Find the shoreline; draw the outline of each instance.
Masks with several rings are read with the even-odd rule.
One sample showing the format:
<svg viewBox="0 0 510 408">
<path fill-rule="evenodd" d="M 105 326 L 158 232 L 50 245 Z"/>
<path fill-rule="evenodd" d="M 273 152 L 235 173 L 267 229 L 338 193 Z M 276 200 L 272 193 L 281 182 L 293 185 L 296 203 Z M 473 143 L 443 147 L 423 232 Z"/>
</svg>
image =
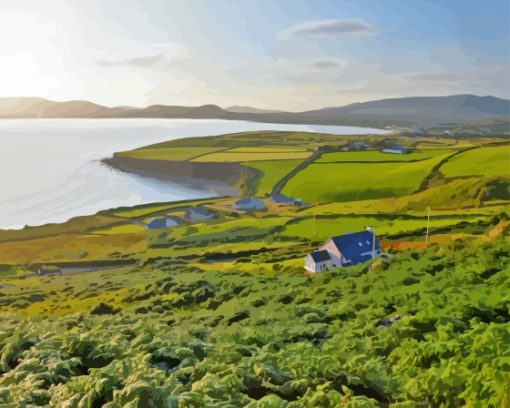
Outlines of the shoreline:
<svg viewBox="0 0 510 408">
<path fill-rule="evenodd" d="M 109 158 L 102 159 L 101 163 L 115 170 L 140 176 L 154 179 L 165 182 L 170 182 L 196 189 L 213 191 L 218 196 L 238 197 L 247 187 L 242 185 L 244 180 L 249 181 L 255 176 L 255 171 L 247 168 L 236 163 L 207 163 L 183 161 L 174 161 L 139 159 L 128 157 L 123 157 L 116 154 Z"/>
</svg>

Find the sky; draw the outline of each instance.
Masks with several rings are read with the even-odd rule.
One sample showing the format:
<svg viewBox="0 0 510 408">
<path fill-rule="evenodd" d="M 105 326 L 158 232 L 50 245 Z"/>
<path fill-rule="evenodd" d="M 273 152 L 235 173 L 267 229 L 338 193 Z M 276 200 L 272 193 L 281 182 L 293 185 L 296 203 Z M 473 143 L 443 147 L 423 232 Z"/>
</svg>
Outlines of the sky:
<svg viewBox="0 0 510 408">
<path fill-rule="evenodd" d="M 297 111 L 393 97 L 445 95 L 469 93 L 510 98 L 510 1 L 448 0 L 185 0 L 0 0 L 0 97 L 17 96 L 36 96 L 56 100 L 84 99 L 109 106 L 145 106 L 153 104 L 184 105 L 216 104 L 222 106 L 245 105 L 268 109 Z"/>
</svg>

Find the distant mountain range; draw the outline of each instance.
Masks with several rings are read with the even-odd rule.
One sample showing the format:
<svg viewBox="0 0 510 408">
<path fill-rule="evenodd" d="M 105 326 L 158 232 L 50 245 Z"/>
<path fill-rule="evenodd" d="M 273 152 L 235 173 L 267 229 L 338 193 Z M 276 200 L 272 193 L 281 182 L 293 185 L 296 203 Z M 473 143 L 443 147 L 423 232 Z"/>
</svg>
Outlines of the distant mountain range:
<svg viewBox="0 0 510 408">
<path fill-rule="evenodd" d="M 225 109 L 229 112 L 240 113 L 255 113 L 259 114 L 264 113 L 280 113 L 283 111 L 276 110 L 260 109 L 248 106 L 232 106 Z"/>
<path fill-rule="evenodd" d="M 428 127 L 446 123 L 456 123 L 467 120 L 485 119 L 510 115 L 510 100 L 487 96 L 483 97 L 472 95 L 456 95 L 443 97 L 411 97 L 380 100 L 337 107 L 331 107 L 301 112 L 285 112 L 265 110 L 242 106 L 235 106 L 225 109 L 215 105 L 205 105 L 197 107 L 154 105 L 145 108 L 129 107 L 107 107 L 86 101 L 77 101 L 57 102 L 39 98 L 0 98 L 0 118 L 175 118 L 243 120 L 272 123 L 368 126 L 382 128 L 389 126 L 421 126 Z"/>
</svg>

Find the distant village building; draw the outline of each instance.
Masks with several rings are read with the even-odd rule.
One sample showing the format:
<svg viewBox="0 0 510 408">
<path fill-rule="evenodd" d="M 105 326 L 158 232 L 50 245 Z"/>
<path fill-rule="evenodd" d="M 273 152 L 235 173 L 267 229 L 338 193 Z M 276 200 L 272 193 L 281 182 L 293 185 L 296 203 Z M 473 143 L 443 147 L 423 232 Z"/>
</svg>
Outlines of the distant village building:
<svg viewBox="0 0 510 408">
<path fill-rule="evenodd" d="M 312 252 L 305 257 L 305 269 L 311 272 L 319 272 L 326 271 L 332 268 L 352 266 L 380 256 L 381 254 L 380 243 L 370 228 L 365 231 L 351 233 L 330 238 L 318 251 Z"/>
<path fill-rule="evenodd" d="M 278 194 L 274 194 L 270 197 L 270 201 L 271 201 L 276 204 L 280 204 L 291 205 L 301 206 L 302 204 L 302 200 L 300 199 L 295 199 L 289 196 L 283 195 L 285 194 L 276 193 Z"/>
<path fill-rule="evenodd" d="M 219 217 L 218 213 L 207 208 L 202 206 L 195 206 L 193 207 L 188 207 L 185 212 L 184 218 L 189 221 L 194 222 L 205 221 L 210 219 L 214 219 Z"/>
<path fill-rule="evenodd" d="M 350 141 L 350 142 L 340 150 L 345 151 L 362 151 L 367 150 L 369 146 L 366 142 L 362 141 Z"/>
<path fill-rule="evenodd" d="M 270 198 L 271 201 L 278 204 L 289 204 L 289 205 L 294 203 L 294 199 L 292 197 L 286 196 L 287 195 L 276 193 L 278 194 L 273 194 Z"/>
<path fill-rule="evenodd" d="M 160 217 L 151 219 L 146 225 L 147 230 L 148 229 L 157 229 L 178 226 L 182 224 L 181 220 L 177 217 L 171 216 L 167 216 L 165 217 Z"/>
<path fill-rule="evenodd" d="M 44 266 L 39 267 L 37 272 L 39 276 L 48 275 L 62 275 L 62 270 L 60 267 L 49 265 L 51 266 L 46 265 L 42 265 Z"/>
<path fill-rule="evenodd" d="M 366 150 L 368 147 L 367 143 L 366 143 L 363 141 L 356 141 L 352 143 L 352 149 L 355 150 Z"/>
<path fill-rule="evenodd" d="M 386 147 L 381 151 L 385 153 L 398 154 L 406 154 L 410 152 L 410 149 L 407 148 L 398 144 L 394 144 Z"/>
<path fill-rule="evenodd" d="M 266 207 L 263 201 L 255 197 L 251 197 L 247 198 L 244 198 L 235 202 L 233 206 L 234 209 L 242 210 L 246 211 L 261 210 L 265 209 Z"/>
</svg>

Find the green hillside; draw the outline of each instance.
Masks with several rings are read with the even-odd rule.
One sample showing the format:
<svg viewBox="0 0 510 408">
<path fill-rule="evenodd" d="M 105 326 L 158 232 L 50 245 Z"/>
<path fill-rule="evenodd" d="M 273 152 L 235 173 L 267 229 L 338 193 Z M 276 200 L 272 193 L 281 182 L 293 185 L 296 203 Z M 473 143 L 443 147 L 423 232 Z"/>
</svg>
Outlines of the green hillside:
<svg viewBox="0 0 510 408">
<path fill-rule="evenodd" d="M 0 364 L 0 402 L 3 406 L 46 405 L 74 407 L 120 406 L 183 407 L 284 407 L 475 406 L 502 406 L 508 399 L 508 366 L 504 358 L 510 338 L 508 316 L 509 271 L 508 242 L 467 247 L 460 240 L 447 247 L 433 246 L 421 253 L 406 252 L 369 270 L 367 265 L 311 277 L 285 273 L 259 274 L 243 273 L 242 265 L 228 275 L 191 268 L 149 265 L 132 272 L 103 273 L 79 285 L 60 286 L 59 277 L 44 278 L 45 285 L 34 284 L 32 277 L 5 291 L 1 307 L 12 309 L 0 322 L 2 349 Z M 56 319 L 39 317 L 79 302 L 84 310 Z M 25 303 L 32 303 L 31 316 L 19 317 Z"/>
<path fill-rule="evenodd" d="M 510 342 L 509 175 L 507 169 L 510 145 L 502 138 L 460 139 L 390 135 L 365 137 L 267 131 L 177 140 L 117 154 L 137 161 L 182 164 L 186 169 L 207 171 L 221 165 L 244 172 L 246 179 L 236 181 L 240 195 L 256 195 L 265 203 L 263 211 L 241 211 L 232 206 L 239 197 L 220 197 L 110 209 L 62 223 L 0 232 L 0 407 L 132 408 L 245 407 L 502 407 L 510 404 L 508 350 Z M 304 257 L 332 236 L 365 229 L 374 226 L 386 258 L 324 273 L 306 274 L 303 267 Z M 302 205 L 277 204 L 268 197 L 275 190 L 303 199 Z M 205 206 L 216 217 L 194 222 L 184 216 L 194 206 Z M 171 217 L 181 224 L 170 228 L 148 229 L 145 224 L 155 217 Z M 388 143 L 399 143 L 413 150 L 408 154 L 389 154 L 380 152 Z M 39 268 L 55 275 L 36 275 Z M 364 151 L 352 150 L 363 140 Z"/>
</svg>

